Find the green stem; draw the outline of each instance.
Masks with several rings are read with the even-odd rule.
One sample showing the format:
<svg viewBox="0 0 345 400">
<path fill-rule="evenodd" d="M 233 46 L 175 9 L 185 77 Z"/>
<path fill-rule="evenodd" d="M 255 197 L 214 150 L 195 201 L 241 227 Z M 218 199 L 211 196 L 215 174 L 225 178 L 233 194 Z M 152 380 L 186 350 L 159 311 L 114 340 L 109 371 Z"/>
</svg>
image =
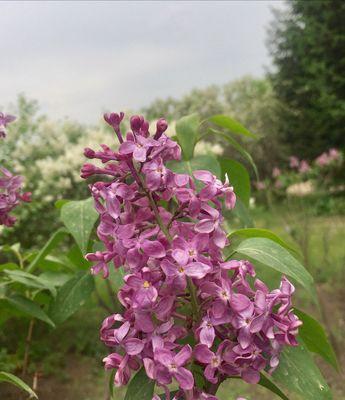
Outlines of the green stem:
<svg viewBox="0 0 345 400">
<path fill-rule="evenodd" d="M 190 293 L 191 299 L 191 303 L 193 315 L 194 318 L 193 319 L 197 320 L 199 316 L 198 305 L 195 289 L 195 287 L 190 277 L 187 278 L 188 285 L 188 289 Z"/>
</svg>

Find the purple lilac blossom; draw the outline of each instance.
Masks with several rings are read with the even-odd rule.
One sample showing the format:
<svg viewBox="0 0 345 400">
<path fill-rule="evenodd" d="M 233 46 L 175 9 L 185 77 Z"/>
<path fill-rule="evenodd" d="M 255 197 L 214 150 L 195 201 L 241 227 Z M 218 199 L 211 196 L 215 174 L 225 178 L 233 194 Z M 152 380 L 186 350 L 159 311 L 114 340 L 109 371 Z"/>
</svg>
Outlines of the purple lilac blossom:
<svg viewBox="0 0 345 400">
<path fill-rule="evenodd" d="M 31 193 L 22 191 L 23 180 L 22 176 L 12 174 L 11 172 L 1 165 L 0 166 L 0 224 L 9 227 L 13 226 L 16 221 L 16 218 L 10 214 L 21 202 L 27 202 L 31 201 Z M 0 112 L 0 139 L 6 137 L 6 126 L 17 118 L 13 116 L 4 114 Z"/>
<path fill-rule="evenodd" d="M 12 122 L 17 118 L 14 116 L 0 112 L 0 139 L 1 139 L 5 138 L 7 133 L 6 130 L 7 125 Z"/>
<path fill-rule="evenodd" d="M 122 313 L 109 316 L 104 320 L 100 333 L 101 339 L 112 351 L 104 360 L 106 369 L 116 369 L 114 384 L 119 386 L 127 384 L 133 373 L 143 366 L 148 377 L 164 390 L 170 400 L 168 385 L 174 381 L 180 389 L 173 399 L 184 398 L 188 400 L 217 400 L 214 387 L 228 377 L 237 376 L 250 383 L 257 383 L 263 370 L 272 372 L 278 365 L 280 352 L 284 346 L 297 346 L 296 336 L 301 323 L 292 311 L 291 298 L 294 286 L 284 276 L 279 288 L 272 291 L 262 282 L 255 278 L 255 267 L 247 260 L 224 260 L 222 252 L 228 241 L 222 226 L 222 207 L 234 209 L 236 196 L 227 179 L 224 184 L 207 170 L 194 171 L 192 176 L 174 173 L 167 165 L 168 161 L 180 159 L 181 150 L 178 144 L 165 135 L 167 124 L 164 119 L 158 120 L 155 133 L 150 136 L 148 123 L 140 116 L 133 116 L 130 121 L 131 129 L 124 137 L 120 125 L 124 115 L 112 113 L 105 116 L 105 120 L 112 126 L 120 142 L 119 151 L 113 151 L 105 144 L 100 151 L 85 149 L 87 158 L 101 160 L 105 168 L 98 168 L 86 163 L 82 170 L 82 177 L 100 176 L 101 180 L 89 185 L 100 219 L 96 234 L 104 244 L 105 251 L 87 254 L 86 259 L 95 262 L 92 273 L 102 273 L 106 279 L 109 275 L 109 268 L 124 268 L 124 283 L 117 295 L 123 309 Z M 198 387 L 192 372 L 193 363 L 199 365 L 204 369 L 205 386 Z"/>
</svg>

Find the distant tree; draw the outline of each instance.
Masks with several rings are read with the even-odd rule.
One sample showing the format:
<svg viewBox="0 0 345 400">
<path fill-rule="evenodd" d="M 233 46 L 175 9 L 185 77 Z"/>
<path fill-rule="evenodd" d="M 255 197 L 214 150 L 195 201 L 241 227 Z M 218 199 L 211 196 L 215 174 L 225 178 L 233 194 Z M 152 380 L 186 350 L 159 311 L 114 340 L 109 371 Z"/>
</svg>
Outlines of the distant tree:
<svg viewBox="0 0 345 400">
<path fill-rule="evenodd" d="M 280 110 L 278 130 L 284 142 L 289 144 L 292 152 L 299 156 L 311 159 L 331 147 L 338 147 L 344 144 L 345 104 L 345 0 L 315 0 L 311 1 L 299 0 L 293 0 L 287 3 L 287 9 L 283 11 L 274 11 L 275 19 L 272 23 L 269 33 L 269 48 L 272 56 L 275 69 L 271 74 L 271 80 L 278 99 L 283 106 Z"/>
</svg>

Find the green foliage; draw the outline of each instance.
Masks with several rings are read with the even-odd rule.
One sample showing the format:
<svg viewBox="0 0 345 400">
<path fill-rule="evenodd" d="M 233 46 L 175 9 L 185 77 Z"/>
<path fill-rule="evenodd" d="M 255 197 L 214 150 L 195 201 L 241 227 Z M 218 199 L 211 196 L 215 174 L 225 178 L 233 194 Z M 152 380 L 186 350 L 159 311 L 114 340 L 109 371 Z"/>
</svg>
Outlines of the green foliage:
<svg viewBox="0 0 345 400">
<path fill-rule="evenodd" d="M 301 400 L 327 400 L 332 399 L 332 395 L 328 386 L 314 362 L 310 354 L 306 349 L 301 339 L 299 346 L 293 347 L 288 346 L 285 348 L 280 356 L 280 362 L 278 368 L 272 375 L 273 381 L 285 387 L 289 392 L 297 394 Z"/>
<path fill-rule="evenodd" d="M 345 102 L 344 97 L 345 82 L 344 71 L 345 55 L 343 50 L 345 46 L 345 33 L 343 27 L 345 16 L 345 3 L 341 0 L 326 1 L 320 0 L 309 1 L 299 0 L 294 0 L 288 3 L 288 9 L 280 12 L 276 11 L 269 35 L 270 45 L 270 50 L 275 66 L 275 72 L 270 75 L 278 99 L 281 103 L 277 131 L 281 133 L 282 140 L 289 145 L 291 153 L 304 158 L 311 159 L 331 147 L 338 147 L 343 145 L 343 135 Z"/>
<path fill-rule="evenodd" d="M 75 274 L 75 276 L 68 281 L 59 289 L 55 300 L 51 304 L 49 312 L 51 318 L 57 325 L 63 322 L 82 306 L 90 297 L 94 289 L 94 280 L 89 272 L 80 271 Z"/>
<path fill-rule="evenodd" d="M 32 318 L 36 318 L 48 324 L 54 328 L 55 326 L 54 322 L 53 322 L 37 303 L 23 296 L 17 295 L 13 295 L 9 297 L 5 297 L 4 299 L 9 305 L 22 312 L 26 315 Z"/>
<path fill-rule="evenodd" d="M 79 246 L 82 253 L 85 254 L 87 251 L 90 238 L 91 232 L 95 223 L 98 218 L 98 214 L 94 208 L 93 201 L 90 197 L 89 199 L 78 201 L 71 201 L 65 204 L 61 208 L 61 220 L 72 235 Z"/>
<path fill-rule="evenodd" d="M 10 383 L 27 392 L 30 396 L 30 398 L 34 398 L 38 399 L 38 397 L 36 394 L 26 383 L 16 376 L 10 373 L 0 371 L 0 382 L 6 382 Z"/>
<path fill-rule="evenodd" d="M 237 197 L 241 200 L 246 207 L 250 206 L 249 205 L 250 195 L 251 190 L 250 185 L 250 178 L 247 170 L 242 164 L 235 160 L 228 159 L 221 157 L 218 159 L 221 166 L 222 177 L 223 181 L 227 175 L 230 182 L 233 187 Z"/>
<path fill-rule="evenodd" d="M 238 246 L 233 249 L 233 251 L 256 262 L 258 262 L 264 265 L 290 277 L 300 284 L 315 298 L 316 297 L 313 279 L 309 273 L 298 260 L 293 257 L 288 251 L 277 243 L 269 239 L 261 237 L 254 237 L 242 241 Z"/>
<path fill-rule="evenodd" d="M 127 390 L 124 400 L 152 400 L 154 389 L 154 381 L 148 378 L 145 371 L 143 366 L 136 374 L 132 379 L 129 384 Z"/>
<path fill-rule="evenodd" d="M 318 321 L 313 318 L 309 315 L 300 310 L 295 309 L 294 312 L 304 324 L 299 328 L 299 333 L 309 351 L 319 354 L 322 357 L 337 370 L 339 370 L 338 362 L 336 356 L 323 328 Z"/>
<path fill-rule="evenodd" d="M 230 131 L 231 133 L 242 136 L 241 135 L 253 138 L 257 138 L 257 136 L 253 134 L 239 122 L 228 116 L 224 115 L 215 115 L 211 117 L 210 116 L 209 120 L 216 125 Z"/>
<path fill-rule="evenodd" d="M 194 149 L 197 140 L 198 134 L 198 130 L 200 122 L 198 114 L 193 114 L 184 117 L 177 121 L 176 126 L 176 132 L 177 138 L 182 150 L 182 155 L 184 160 L 188 161 L 193 157 Z"/>
<path fill-rule="evenodd" d="M 176 173 L 182 173 L 180 174 L 186 173 L 192 175 L 193 171 L 202 169 L 211 171 L 215 175 L 220 178 L 221 170 L 219 164 L 215 156 L 209 155 L 200 155 L 202 156 L 197 156 L 193 158 L 189 161 L 174 161 L 169 163 L 169 167 Z"/>
</svg>

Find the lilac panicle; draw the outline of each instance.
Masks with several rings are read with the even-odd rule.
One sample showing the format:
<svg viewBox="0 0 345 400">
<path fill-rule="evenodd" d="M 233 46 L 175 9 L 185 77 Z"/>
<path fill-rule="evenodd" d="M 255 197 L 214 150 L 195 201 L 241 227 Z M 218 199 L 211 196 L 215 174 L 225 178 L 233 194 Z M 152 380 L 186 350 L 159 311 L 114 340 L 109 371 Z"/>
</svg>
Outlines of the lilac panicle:
<svg viewBox="0 0 345 400">
<path fill-rule="evenodd" d="M 222 207 L 235 208 L 236 196 L 228 181 L 222 182 L 208 171 L 194 171 L 193 176 L 175 173 L 166 166 L 168 161 L 180 159 L 181 150 L 178 144 L 165 135 L 167 124 L 164 119 L 158 120 L 154 135 L 150 135 L 147 122 L 142 116 L 133 116 L 130 120 L 131 130 L 124 135 L 120 128 L 124 114 L 105 114 L 105 121 L 112 126 L 120 142 L 119 151 L 114 151 L 103 144 L 101 150 L 85 149 L 85 155 L 91 159 L 99 159 L 105 166 L 100 168 L 88 163 L 82 168 L 82 177 L 99 176 L 99 180 L 89 186 L 100 218 L 97 233 L 104 246 L 104 250 L 85 255 L 87 259 L 94 262 L 92 273 L 102 273 L 104 278 L 109 277 L 109 268 L 123 268 L 125 272 L 124 283 L 118 293 L 118 298 L 123 308 L 123 313 L 111 315 L 104 320 L 100 333 L 101 340 L 113 350 L 104 360 L 106 369 L 116 369 L 114 385 L 125 385 L 136 370 L 143 366 L 148 377 L 161 386 L 170 399 L 168 385 L 174 381 L 180 387 L 176 398 L 216 400 L 214 388 L 227 377 L 236 376 L 250 383 L 257 383 L 262 370 L 274 371 L 279 362 L 279 354 L 284 345 L 295 346 L 298 329 L 301 323 L 292 311 L 291 298 L 294 286 L 284 276 L 278 289 L 270 291 L 264 283 L 257 279 L 251 284 L 256 269 L 248 260 L 224 260 L 222 252 L 228 241 L 222 226 Z M 205 382 L 204 387 L 198 387 L 192 371 L 192 364 L 203 366 Z"/>
<path fill-rule="evenodd" d="M 13 226 L 16 221 L 16 218 L 10 214 L 21 202 L 29 202 L 31 199 L 31 193 L 22 191 L 23 180 L 22 176 L 12 174 L 9 170 L 0 165 L 0 224 L 9 227 Z M 0 112 L 0 139 L 6 137 L 6 126 L 17 118 L 13 116 L 4 114 Z"/>
</svg>

